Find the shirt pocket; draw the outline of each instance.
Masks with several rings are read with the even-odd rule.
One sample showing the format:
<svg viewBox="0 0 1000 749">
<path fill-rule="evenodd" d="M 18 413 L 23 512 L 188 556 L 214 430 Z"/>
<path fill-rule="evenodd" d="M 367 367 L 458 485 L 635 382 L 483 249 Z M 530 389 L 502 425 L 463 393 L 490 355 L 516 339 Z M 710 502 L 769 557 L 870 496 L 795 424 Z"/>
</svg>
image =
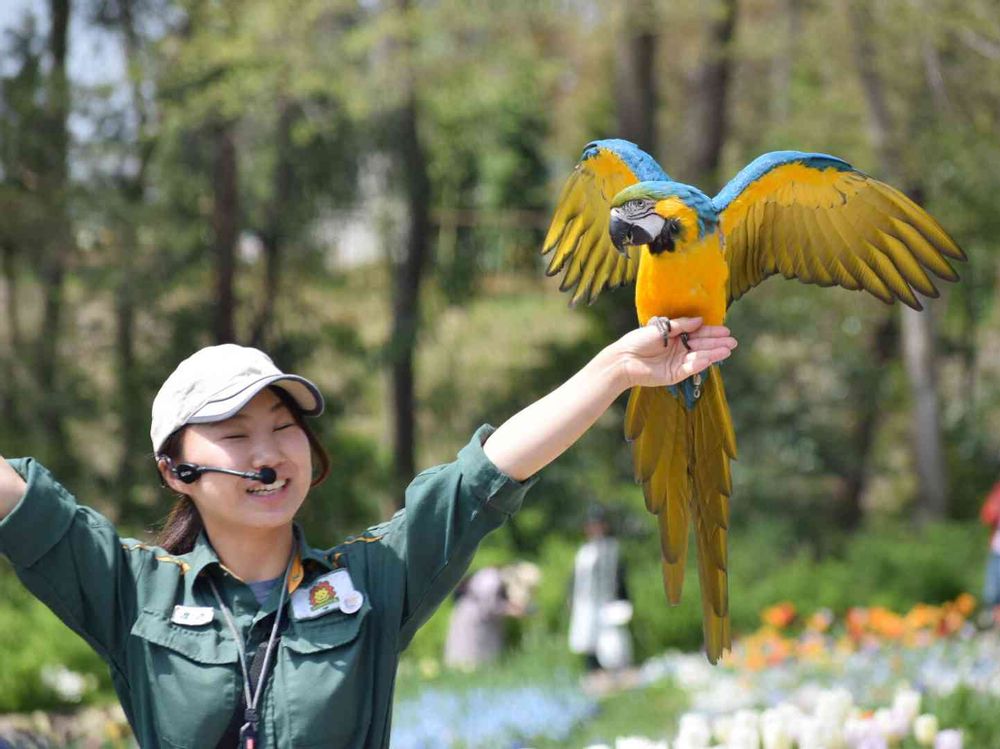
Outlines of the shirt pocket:
<svg viewBox="0 0 1000 749">
<path fill-rule="evenodd" d="M 166 746 L 184 749 L 216 745 L 233 717 L 237 702 L 237 649 L 232 639 L 224 639 L 213 625 L 193 628 L 175 624 L 162 614 L 143 610 L 139 615 L 130 633 L 141 641 L 145 674 L 143 688 L 147 690 L 147 699 L 137 700 L 137 704 L 151 705 L 157 734 Z"/>
<path fill-rule="evenodd" d="M 279 661 L 280 676 L 285 688 L 279 692 L 285 703 L 279 708 L 289 716 L 288 723 L 292 738 L 290 744 L 298 749 L 358 745 L 367 732 L 371 714 L 373 696 L 374 662 L 366 633 L 371 607 L 366 595 L 362 608 L 352 615 L 336 611 L 314 619 L 295 621 L 282 637 Z"/>
</svg>

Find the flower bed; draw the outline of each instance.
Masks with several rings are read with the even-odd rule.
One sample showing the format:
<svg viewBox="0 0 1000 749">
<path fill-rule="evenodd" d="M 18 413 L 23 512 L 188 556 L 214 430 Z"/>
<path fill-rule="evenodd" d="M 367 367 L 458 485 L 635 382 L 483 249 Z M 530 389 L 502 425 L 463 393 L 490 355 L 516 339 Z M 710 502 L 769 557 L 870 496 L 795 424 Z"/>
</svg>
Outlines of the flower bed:
<svg viewBox="0 0 1000 749">
<path fill-rule="evenodd" d="M 514 688 L 475 688 L 459 692 L 433 688 L 424 690 L 419 696 L 398 702 L 394 713 L 391 749 L 446 749 L 462 747 L 485 749 L 525 746 L 533 740 L 565 741 L 576 726 L 591 716 L 596 708 L 596 703 L 582 694 L 576 683 L 565 683 Z"/>
</svg>

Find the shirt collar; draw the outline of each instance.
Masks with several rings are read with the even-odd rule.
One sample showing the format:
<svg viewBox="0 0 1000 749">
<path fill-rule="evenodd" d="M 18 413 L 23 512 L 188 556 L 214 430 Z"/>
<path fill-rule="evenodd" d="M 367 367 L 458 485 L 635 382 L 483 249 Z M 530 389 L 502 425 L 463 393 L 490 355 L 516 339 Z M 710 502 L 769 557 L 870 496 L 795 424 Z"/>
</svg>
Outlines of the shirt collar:
<svg viewBox="0 0 1000 749">
<path fill-rule="evenodd" d="M 297 555 L 289 577 L 289 593 L 293 593 L 303 581 L 310 565 L 315 564 L 327 572 L 336 568 L 328 552 L 312 548 L 306 540 L 304 531 L 298 523 L 294 523 L 293 530 L 297 543 Z M 206 569 L 214 564 L 237 580 L 241 579 L 221 563 L 204 530 L 199 534 L 191 551 L 179 557 L 190 567 L 185 574 L 187 591 L 190 596 L 195 582 Z"/>
</svg>

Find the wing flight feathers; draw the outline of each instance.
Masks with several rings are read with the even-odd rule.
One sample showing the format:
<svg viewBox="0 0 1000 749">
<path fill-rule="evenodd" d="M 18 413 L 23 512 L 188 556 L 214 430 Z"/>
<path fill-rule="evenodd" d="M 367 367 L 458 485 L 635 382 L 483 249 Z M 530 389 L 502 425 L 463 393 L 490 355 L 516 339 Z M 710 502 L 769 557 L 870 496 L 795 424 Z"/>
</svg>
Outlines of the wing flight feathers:
<svg viewBox="0 0 1000 749">
<path fill-rule="evenodd" d="M 865 290 L 888 304 L 897 299 L 914 308 L 922 308 L 916 293 L 929 297 L 939 296 L 932 276 L 951 282 L 959 277 L 948 260 L 965 260 L 964 253 L 936 220 L 901 192 L 856 170 L 842 160 L 827 155 L 787 151 L 763 155 L 746 167 L 712 201 L 719 213 L 730 268 L 729 303 L 774 273 L 823 286 L 838 285 L 851 290 Z"/>
<path fill-rule="evenodd" d="M 559 290 L 571 292 L 571 305 L 583 300 L 590 305 L 605 288 L 614 288 L 635 281 L 639 259 L 622 257 L 615 249 L 608 235 L 611 202 L 615 195 L 626 187 L 640 181 L 670 179 L 653 158 L 628 141 L 610 139 L 591 142 L 586 148 L 563 188 L 542 248 L 542 255 L 551 254 L 546 273 L 552 277 L 565 269 Z"/>
</svg>

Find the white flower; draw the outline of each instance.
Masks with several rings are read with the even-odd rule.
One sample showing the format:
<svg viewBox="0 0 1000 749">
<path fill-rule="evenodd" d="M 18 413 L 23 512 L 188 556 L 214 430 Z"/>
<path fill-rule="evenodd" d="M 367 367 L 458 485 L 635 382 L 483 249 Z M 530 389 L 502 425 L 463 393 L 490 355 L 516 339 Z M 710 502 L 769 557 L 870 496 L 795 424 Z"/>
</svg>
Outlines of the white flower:
<svg viewBox="0 0 1000 749">
<path fill-rule="evenodd" d="M 756 711 L 744 709 L 736 712 L 734 719 L 734 727 L 750 729 L 756 732 L 759 725 L 759 715 Z"/>
<path fill-rule="evenodd" d="M 911 689 L 900 689 L 896 694 L 893 703 L 892 709 L 896 713 L 909 724 L 920 714 L 921 698 L 920 693 Z"/>
<path fill-rule="evenodd" d="M 638 736 L 627 736 L 625 737 L 618 737 L 615 742 L 615 749 L 669 749 L 666 742 L 655 742 L 647 738 Z"/>
<path fill-rule="evenodd" d="M 799 722 L 798 729 L 798 745 L 799 749 L 826 749 L 823 743 L 822 731 L 821 726 L 819 721 L 813 718 L 805 717 Z"/>
<path fill-rule="evenodd" d="M 709 745 L 711 734 L 708 722 L 705 716 L 694 713 L 686 713 L 680 718 L 679 731 L 676 742 L 677 749 L 706 749 Z"/>
<path fill-rule="evenodd" d="M 963 737 L 961 731 L 957 730 L 946 730 L 938 733 L 935 739 L 934 745 L 934 749 L 962 749 L 963 745 Z"/>
<path fill-rule="evenodd" d="M 764 749 L 791 749 L 793 742 L 793 726 L 799 719 L 798 715 L 783 709 L 784 704 L 778 708 L 764 711 L 761 716 L 760 725 Z"/>
<path fill-rule="evenodd" d="M 723 744 L 728 743 L 730 735 L 734 726 L 734 718 L 730 715 L 723 715 L 716 718 L 713 722 L 712 728 L 714 737 Z"/>
<path fill-rule="evenodd" d="M 913 733 L 918 743 L 922 746 L 933 746 L 936 737 L 938 733 L 939 727 L 938 720 L 936 716 L 932 714 L 922 714 L 914 720 Z"/>
<path fill-rule="evenodd" d="M 816 717 L 822 720 L 843 723 L 853 705 L 853 699 L 851 694 L 847 689 L 840 688 L 824 691 L 818 696 L 815 713 Z"/>
<path fill-rule="evenodd" d="M 41 681 L 52 690 L 63 700 L 69 702 L 80 702 L 85 693 L 96 687 L 96 682 L 93 676 L 74 672 L 61 665 L 43 667 L 40 674 Z"/>
<path fill-rule="evenodd" d="M 728 749 L 759 749 L 760 745 L 760 739 L 759 734 L 756 728 L 745 725 L 736 725 L 733 729 L 727 744 Z"/>
<path fill-rule="evenodd" d="M 881 735 L 888 740 L 892 741 L 901 739 L 908 734 L 911 721 L 906 719 L 904 712 L 893 709 L 881 708 L 875 711 L 874 721 Z"/>
</svg>

